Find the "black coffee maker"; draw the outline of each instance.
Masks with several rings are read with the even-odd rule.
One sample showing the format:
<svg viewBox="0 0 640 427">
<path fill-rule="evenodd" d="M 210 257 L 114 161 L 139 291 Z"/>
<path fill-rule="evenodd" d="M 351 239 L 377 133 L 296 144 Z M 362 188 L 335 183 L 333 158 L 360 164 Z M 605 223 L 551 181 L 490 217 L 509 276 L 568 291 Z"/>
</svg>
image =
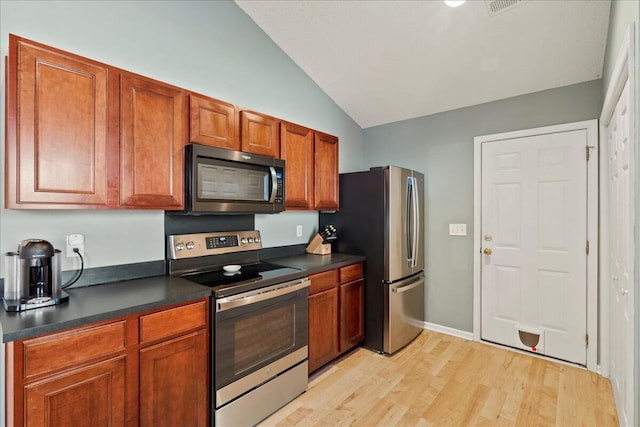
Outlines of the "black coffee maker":
<svg viewBox="0 0 640 427">
<path fill-rule="evenodd" d="M 5 255 L 6 269 L 4 296 L 5 310 L 10 311 L 19 311 L 58 304 L 68 301 L 69 295 L 61 289 L 60 250 L 54 249 L 53 245 L 47 241 L 40 239 L 28 239 L 20 242 L 17 252 L 10 252 Z"/>
</svg>

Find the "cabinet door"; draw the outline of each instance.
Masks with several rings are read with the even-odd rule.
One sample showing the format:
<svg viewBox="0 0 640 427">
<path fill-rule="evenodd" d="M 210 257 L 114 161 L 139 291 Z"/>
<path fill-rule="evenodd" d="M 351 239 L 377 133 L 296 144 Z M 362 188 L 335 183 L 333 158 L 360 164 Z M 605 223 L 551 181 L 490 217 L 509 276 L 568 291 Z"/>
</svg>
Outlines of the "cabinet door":
<svg viewBox="0 0 640 427">
<path fill-rule="evenodd" d="M 314 190 L 315 209 L 322 210 L 337 210 L 339 206 L 339 201 L 338 142 L 338 138 L 333 136 L 317 132 L 315 135 L 315 192 Z"/>
<path fill-rule="evenodd" d="M 240 113 L 241 123 L 241 145 L 242 151 L 273 157 L 278 157 L 280 153 L 279 124 L 279 120 L 268 116 L 248 111 L 243 111 Z"/>
<path fill-rule="evenodd" d="M 314 167 L 314 139 L 312 130 L 304 127 L 289 123 L 281 123 L 281 137 L 280 158 L 286 161 L 286 180 L 285 184 L 286 192 L 286 208 L 301 209 L 313 209 Z"/>
<path fill-rule="evenodd" d="M 30 385 L 25 387 L 25 426 L 29 427 L 44 426 L 50 427 L 67 426 L 80 427 L 125 426 L 125 356 L 70 371 Z"/>
<path fill-rule="evenodd" d="M 333 359 L 338 355 L 338 288 L 332 288 L 309 297 L 309 372 L 312 372 Z"/>
<path fill-rule="evenodd" d="M 204 330 L 158 344 L 140 351 L 140 426 L 207 426 L 209 409 L 208 398 L 209 376 L 207 346 L 207 332 Z"/>
<path fill-rule="evenodd" d="M 121 103 L 120 174 L 120 207 L 174 210 L 183 208 L 183 192 L 184 146 L 187 141 L 187 97 L 181 89 L 166 85 L 146 78 L 123 73 L 121 79 Z"/>
<path fill-rule="evenodd" d="M 210 146 L 235 150 L 240 150 L 240 144 L 239 140 L 236 136 L 236 111 L 234 105 L 218 100 L 194 94 L 190 94 L 190 141 Z"/>
<path fill-rule="evenodd" d="M 9 208 L 106 208 L 108 203 L 109 163 L 107 152 L 109 70 L 107 66 L 96 62 L 11 35 L 7 77 L 6 167 L 5 174 L 6 189 L 5 206 Z M 114 171 L 117 181 L 117 168 L 114 162 Z"/>
<path fill-rule="evenodd" d="M 364 280 L 360 279 L 355 281 L 340 285 L 340 347 L 340 352 L 343 352 L 355 346 L 364 339 L 364 326 L 363 322 L 364 308 Z"/>
</svg>

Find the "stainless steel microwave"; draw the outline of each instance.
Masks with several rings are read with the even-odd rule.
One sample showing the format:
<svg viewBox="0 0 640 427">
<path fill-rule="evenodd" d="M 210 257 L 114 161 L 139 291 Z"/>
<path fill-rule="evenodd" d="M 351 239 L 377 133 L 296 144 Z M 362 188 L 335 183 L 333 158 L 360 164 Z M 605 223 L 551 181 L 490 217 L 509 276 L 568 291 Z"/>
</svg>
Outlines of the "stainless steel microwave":
<svg viewBox="0 0 640 427">
<path fill-rule="evenodd" d="M 237 214 L 250 213 L 277 213 L 285 210 L 285 161 L 265 156 L 189 143 L 185 148 L 186 172 L 185 200 L 186 210 L 192 213 L 212 213 Z"/>
</svg>

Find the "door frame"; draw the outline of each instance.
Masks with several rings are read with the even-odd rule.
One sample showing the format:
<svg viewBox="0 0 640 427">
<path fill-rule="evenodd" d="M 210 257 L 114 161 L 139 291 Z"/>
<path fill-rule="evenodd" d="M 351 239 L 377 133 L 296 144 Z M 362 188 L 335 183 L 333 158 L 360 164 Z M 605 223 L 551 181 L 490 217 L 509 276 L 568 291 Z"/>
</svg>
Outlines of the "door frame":
<svg viewBox="0 0 640 427">
<path fill-rule="evenodd" d="M 598 221 L 598 121 L 594 119 L 585 121 L 548 126 L 474 137 L 474 241 L 473 245 L 474 263 L 473 283 L 474 289 L 474 298 L 473 337 L 474 341 L 481 341 L 481 266 L 482 262 L 481 217 L 481 178 L 482 174 L 481 147 L 483 143 L 496 142 L 501 140 L 577 130 L 585 130 L 587 134 L 587 146 L 591 147 L 590 152 L 590 159 L 587 163 L 587 239 L 589 243 L 589 252 L 587 260 L 587 321 L 586 330 L 589 337 L 586 361 L 588 370 L 598 372 L 598 344 L 599 340 L 598 329 Z"/>
</svg>

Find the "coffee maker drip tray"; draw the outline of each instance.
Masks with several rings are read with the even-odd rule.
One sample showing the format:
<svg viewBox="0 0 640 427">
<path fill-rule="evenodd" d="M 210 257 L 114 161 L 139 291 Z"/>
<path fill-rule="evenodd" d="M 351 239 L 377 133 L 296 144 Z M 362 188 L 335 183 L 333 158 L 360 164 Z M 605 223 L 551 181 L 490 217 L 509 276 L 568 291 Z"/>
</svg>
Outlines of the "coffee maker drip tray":
<svg viewBox="0 0 640 427">
<path fill-rule="evenodd" d="M 54 305 L 66 302 L 69 300 L 69 296 L 65 291 L 60 291 L 58 296 L 54 297 L 39 297 L 15 299 L 11 300 L 4 299 L 4 304 L 6 312 L 14 312 L 21 311 Z"/>
</svg>

